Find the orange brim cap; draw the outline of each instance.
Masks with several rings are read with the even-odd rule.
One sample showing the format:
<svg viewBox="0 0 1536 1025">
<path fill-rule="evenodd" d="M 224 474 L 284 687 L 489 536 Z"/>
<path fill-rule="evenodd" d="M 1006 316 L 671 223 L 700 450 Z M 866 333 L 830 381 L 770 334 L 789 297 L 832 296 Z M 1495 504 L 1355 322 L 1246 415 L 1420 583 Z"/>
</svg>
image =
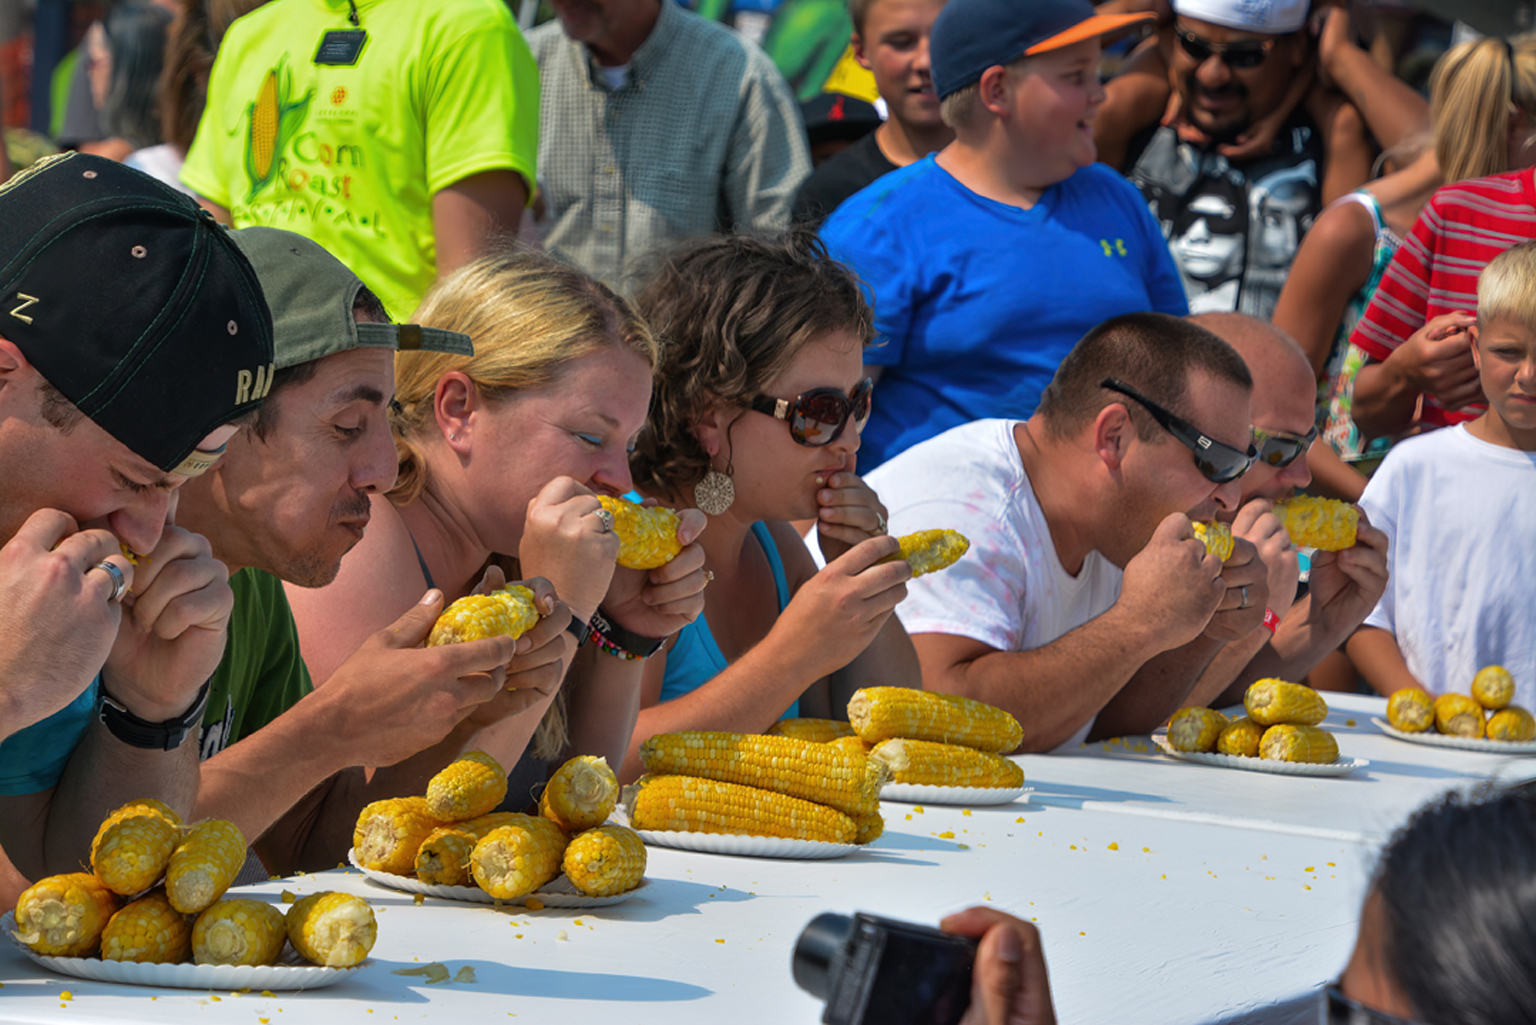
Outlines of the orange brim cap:
<svg viewBox="0 0 1536 1025">
<path fill-rule="evenodd" d="M 1134 25 L 1154 21 L 1155 15 L 1148 12 L 1139 14 L 1096 15 L 1026 49 L 1023 55 L 1031 56 L 1068 46 L 1084 40 L 1104 36 Z"/>
</svg>

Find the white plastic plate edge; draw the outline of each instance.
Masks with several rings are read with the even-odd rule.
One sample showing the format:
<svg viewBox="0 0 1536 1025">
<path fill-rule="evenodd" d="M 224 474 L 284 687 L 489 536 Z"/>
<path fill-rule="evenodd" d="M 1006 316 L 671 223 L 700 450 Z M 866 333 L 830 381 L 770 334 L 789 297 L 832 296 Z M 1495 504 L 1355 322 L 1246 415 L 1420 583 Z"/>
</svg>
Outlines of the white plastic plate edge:
<svg viewBox="0 0 1536 1025">
<path fill-rule="evenodd" d="M 366 966 L 370 961 L 345 969 L 302 964 L 285 964 L 258 966 L 175 964 L 146 964 L 102 960 L 94 958 L 42 956 L 14 937 L 15 921 L 12 911 L 0 918 L 0 929 L 22 953 L 35 963 L 58 974 L 100 982 L 151 987 L 230 991 L 248 987 L 253 990 L 303 990 L 323 988 L 341 982 L 352 972 Z M 298 957 L 289 950 L 288 956 Z"/>
<path fill-rule="evenodd" d="M 1470 738 L 1446 735 L 1432 731 L 1413 733 L 1397 729 L 1384 719 L 1372 716 L 1371 721 L 1387 735 L 1394 739 L 1421 745 L 1493 754 L 1516 755 L 1536 755 L 1536 741 L 1521 742 L 1489 740 L 1484 738 Z"/>
<path fill-rule="evenodd" d="M 1023 794 L 1032 791 L 1032 787 L 1000 788 L 986 788 L 889 783 L 881 789 L 880 800 L 907 803 L 928 803 L 946 805 L 998 805 L 1011 803 Z"/>
<path fill-rule="evenodd" d="M 656 846 L 707 853 L 744 856 L 807 860 L 840 858 L 857 849 L 857 845 L 768 837 L 677 831 L 657 831 L 639 830 L 639 834 L 645 843 Z"/>
<path fill-rule="evenodd" d="M 1163 733 L 1155 733 L 1152 738 L 1165 754 L 1177 759 L 1217 767 L 1272 774 L 1317 777 L 1343 777 L 1369 765 L 1369 761 L 1361 758 L 1340 758 L 1332 763 L 1301 763 L 1234 756 L 1216 753 L 1198 753 L 1180 752 L 1172 749 Z"/>
<path fill-rule="evenodd" d="M 453 886 L 427 883 L 413 877 L 402 876 L 368 869 L 359 864 L 354 851 L 349 851 L 349 862 L 367 878 L 387 888 L 410 893 L 417 893 L 442 899 L 485 904 L 492 904 L 498 902 L 491 895 L 478 887 Z M 603 897 L 594 897 L 581 894 L 545 890 L 515 898 L 500 900 L 502 905 L 524 905 L 529 897 L 535 897 L 547 907 L 564 908 L 582 908 L 610 906 L 624 902 L 646 886 L 647 880 L 643 878 L 635 888 L 620 894 Z"/>
</svg>

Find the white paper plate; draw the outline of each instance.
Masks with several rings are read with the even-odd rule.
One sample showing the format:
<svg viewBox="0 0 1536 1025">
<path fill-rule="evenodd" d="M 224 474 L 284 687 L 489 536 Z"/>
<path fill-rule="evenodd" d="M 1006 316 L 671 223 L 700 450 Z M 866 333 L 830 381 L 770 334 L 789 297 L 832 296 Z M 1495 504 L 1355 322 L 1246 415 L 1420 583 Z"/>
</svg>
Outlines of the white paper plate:
<svg viewBox="0 0 1536 1025">
<path fill-rule="evenodd" d="M 1536 755 L 1536 741 L 1521 742 L 1490 740 L 1483 738 L 1470 738 L 1440 734 L 1432 729 L 1421 733 L 1406 732 L 1393 727 L 1389 722 L 1378 717 L 1372 717 L 1371 721 L 1390 737 L 1407 742 L 1429 746 L 1507 755 Z"/>
<path fill-rule="evenodd" d="M 1010 803 L 1025 793 L 1033 791 L 1032 787 L 1000 788 L 986 788 L 889 783 L 881 789 L 880 799 L 908 803 L 928 803 L 942 805 L 996 805 Z"/>
<path fill-rule="evenodd" d="M 497 903 L 497 899 L 477 886 L 455 886 L 426 883 L 414 877 L 403 876 L 367 869 L 358 863 L 355 852 L 349 852 L 349 861 L 369 879 L 391 889 L 451 900 L 487 904 Z M 529 897 L 535 897 L 547 907 L 566 908 L 588 908 L 608 906 L 624 902 L 647 885 L 644 877 L 635 888 L 620 894 L 603 897 L 593 897 L 581 893 L 562 875 L 535 893 L 498 901 L 504 905 L 524 905 Z"/>
<path fill-rule="evenodd" d="M 316 966 L 304 961 L 290 947 L 285 950 L 285 963 L 266 966 L 241 966 L 178 964 L 147 964 L 101 960 L 96 958 L 46 956 L 37 953 L 14 937 L 15 921 L 13 912 L 7 912 L 0 920 L 0 929 L 22 953 L 38 965 L 63 975 L 101 982 L 152 987 L 229 991 L 241 989 L 283 991 L 317 989 L 340 983 L 353 972 L 368 965 L 370 961 L 345 969 Z"/>
<path fill-rule="evenodd" d="M 645 843 L 656 846 L 718 854 L 787 859 L 830 859 L 844 856 L 859 848 L 854 844 L 840 844 L 817 841 L 805 841 L 782 838 L 680 831 L 659 831 L 639 830 L 639 834 Z"/>
<path fill-rule="evenodd" d="M 1283 775 L 1321 777 L 1343 777 L 1370 764 L 1368 760 L 1359 758 L 1340 758 L 1334 762 L 1321 764 L 1289 762 L 1252 757 L 1243 757 L 1214 753 L 1193 753 L 1176 751 L 1169 745 L 1165 734 L 1157 733 L 1152 738 L 1165 754 L 1178 759 L 1195 763 L 1231 769 Z"/>
</svg>

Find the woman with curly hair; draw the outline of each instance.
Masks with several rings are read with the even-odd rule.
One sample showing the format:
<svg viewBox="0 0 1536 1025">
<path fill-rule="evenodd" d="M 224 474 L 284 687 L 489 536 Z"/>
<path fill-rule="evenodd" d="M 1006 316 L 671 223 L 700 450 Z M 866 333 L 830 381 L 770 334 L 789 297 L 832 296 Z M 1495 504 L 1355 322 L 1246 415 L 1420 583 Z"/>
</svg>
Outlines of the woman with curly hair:
<svg viewBox="0 0 1536 1025">
<path fill-rule="evenodd" d="M 776 240 L 724 235 L 693 240 L 672 254 L 636 298 L 641 312 L 662 344 L 651 414 L 631 462 L 637 490 L 668 505 L 697 505 L 710 519 L 701 541 L 711 579 L 703 614 L 650 660 L 642 686 L 642 707 L 623 777 L 639 774 L 638 744 L 653 734 L 693 728 L 760 733 L 783 715 L 846 718 L 847 698 L 861 685 L 920 685 L 920 672 L 911 643 L 892 611 L 904 596 L 910 569 L 895 556 L 900 546 L 885 534 L 885 508 L 855 471 L 860 431 L 869 416 L 871 383 L 862 373 L 862 355 L 873 334 L 871 313 L 850 270 L 831 259 L 812 234 L 797 231 Z M 792 520 L 815 519 L 826 566 L 819 573 Z"/>
</svg>

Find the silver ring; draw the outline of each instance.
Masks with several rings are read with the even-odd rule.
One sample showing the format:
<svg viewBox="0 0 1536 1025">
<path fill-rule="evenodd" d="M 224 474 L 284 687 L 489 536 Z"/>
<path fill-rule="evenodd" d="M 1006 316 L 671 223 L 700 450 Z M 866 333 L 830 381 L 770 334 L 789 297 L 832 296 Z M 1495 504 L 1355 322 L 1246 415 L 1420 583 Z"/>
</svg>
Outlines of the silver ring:
<svg viewBox="0 0 1536 1025">
<path fill-rule="evenodd" d="M 1238 609 L 1246 609 L 1249 605 L 1249 595 L 1247 586 L 1240 587 L 1241 600 Z"/>
<path fill-rule="evenodd" d="M 706 585 L 711 582 L 715 579 L 715 574 L 709 570 L 705 570 L 705 581 Z"/>
<path fill-rule="evenodd" d="M 596 511 L 596 516 L 601 525 L 601 533 L 612 533 L 615 523 L 614 517 L 612 512 L 605 508 L 601 508 Z"/>
<path fill-rule="evenodd" d="M 873 533 L 876 536 L 884 536 L 887 532 L 887 518 L 876 510 L 877 525 Z"/>
<path fill-rule="evenodd" d="M 104 570 L 113 581 L 113 589 L 107 600 L 111 602 L 119 601 L 127 591 L 127 582 L 121 569 L 109 561 L 102 561 L 95 564 L 90 568 Z"/>
</svg>

